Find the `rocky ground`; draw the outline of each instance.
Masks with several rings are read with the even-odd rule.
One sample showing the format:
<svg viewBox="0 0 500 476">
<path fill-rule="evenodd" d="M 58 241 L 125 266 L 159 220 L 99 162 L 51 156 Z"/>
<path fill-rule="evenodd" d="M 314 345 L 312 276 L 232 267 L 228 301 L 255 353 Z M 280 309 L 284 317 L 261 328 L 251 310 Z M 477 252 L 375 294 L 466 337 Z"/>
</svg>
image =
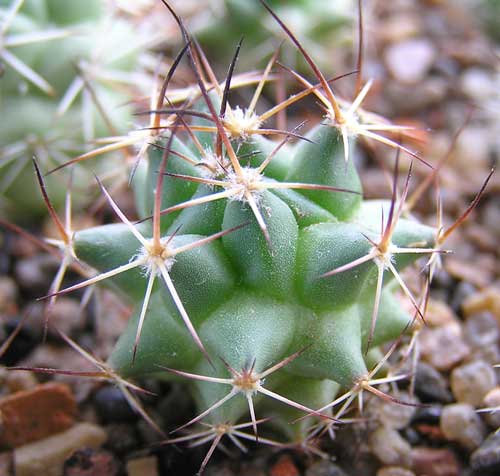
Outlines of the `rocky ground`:
<svg viewBox="0 0 500 476">
<path fill-rule="evenodd" d="M 415 367 L 410 357 L 405 364 L 412 376 L 389 390 L 398 398 L 422 403 L 415 408 L 373 399 L 369 401 L 363 420 L 337 428 L 333 441 L 325 435 L 319 446 L 331 458 L 322 460 L 308 452 L 251 445 L 248 454 L 216 452 L 205 475 L 290 476 L 484 476 L 500 474 L 500 410 L 500 374 L 494 365 L 500 363 L 500 174 L 495 172 L 478 207 L 445 244 L 455 253 L 444 258 L 444 266 L 433 283 L 425 326 L 419 331 Z M 6 230 L 0 237 L 0 311 L 2 354 L 0 372 L 0 475 L 79 475 L 140 476 L 195 474 L 207 448 L 157 447 L 155 431 L 131 409 L 118 387 L 88 378 L 5 370 L 7 366 L 43 367 L 95 371 L 95 366 L 51 332 L 43 342 L 43 303 L 35 299 L 45 294 L 59 263 L 28 239 Z M 399 122 L 415 124 L 418 133 L 410 144 L 435 165 L 449 154 L 439 173 L 445 227 L 461 215 L 479 190 L 500 153 L 500 49 L 485 32 L 470 2 L 400 0 L 392 2 L 375 2 L 365 31 L 368 38 L 364 74 L 375 78 L 376 85 L 365 106 Z M 81 294 L 58 298 L 50 321 L 99 359 L 105 359 L 126 322 L 129 313 L 109 291 L 101 291 L 82 309 Z M 195 410 L 179 386 L 145 380 L 142 386 L 160 396 L 141 398 L 147 411 L 162 428 L 172 428 L 186 422 Z M 387 150 L 368 143 L 359 157 L 366 196 L 390 195 L 390 185 L 381 165 L 388 158 Z M 434 187 L 427 189 L 416 202 L 413 211 L 429 224 L 436 225 L 437 215 Z M 29 231 L 50 236 L 50 221 Z M 428 172 L 417 165 L 414 183 L 418 184 Z M 418 289 L 418 272 L 406 277 Z M 346 53 L 341 61 L 350 61 L 352 55 Z M 29 309 L 29 319 L 18 326 Z M 19 331 L 11 342 L 7 337 Z M 404 345 L 398 358 L 405 355 Z"/>
</svg>

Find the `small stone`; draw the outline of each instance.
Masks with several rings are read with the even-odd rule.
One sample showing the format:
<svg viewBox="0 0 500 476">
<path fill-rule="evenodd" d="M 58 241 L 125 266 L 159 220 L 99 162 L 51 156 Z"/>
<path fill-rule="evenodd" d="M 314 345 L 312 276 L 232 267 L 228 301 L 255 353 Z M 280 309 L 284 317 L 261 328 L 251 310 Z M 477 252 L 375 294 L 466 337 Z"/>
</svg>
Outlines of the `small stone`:
<svg viewBox="0 0 500 476">
<path fill-rule="evenodd" d="M 387 466 L 383 468 L 382 468 L 377 472 L 376 476 L 415 476 L 414 472 L 405 468 L 400 467 L 396 466 Z"/>
<path fill-rule="evenodd" d="M 3 452 L 1 453 L 0 454 L 0 475 L 3 476 L 13 476 L 13 453 L 11 452 Z"/>
<path fill-rule="evenodd" d="M 494 287 L 490 287 L 471 295 L 464 301 L 462 306 L 464 314 L 468 316 L 478 312 L 487 311 L 491 312 L 500 324 L 500 288 Z"/>
<path fill-rule="evenodd" d="M 113 423 L 105 427 L 106 431 L 108 435 L 107 448 L 111 449 L 115 453 L 119 455 L 124 455 L 138 448 L 139 443 L 134 426 L 126 423 Z"/>
<path fill-rule="evenodd" d="M 49 313 L 50 324 L 55 328 L 68 335 L 75 331 L 84 329 L 86 322 L 86 311 L 80 308 L 80 303 L 75 299 L 63 296 L 58 298 L 50 308 Z"/>
<path fill-rule="evenodd" d="M 113 385 L 107 385 L 97 390 L 94 396 L 94 400 L 97 412 L 102 421 L 106 423 L 114 423 L 134 421 L 138 419 L 138 415 L 130 405 L 120 389 Z"/>
<path fill-rule="evenodd" d="M 17 447 L 25 444 L 65 430 L 73 425 L 77 409 L 75 400 L 70 390 L 66 385 L 58 383 L 49 383 L 40 385 L 33 389 L 15 393 L 1 399 L 0 404 L 1 425 L 0 444 L 9 447 Z"/>
<path fill-rule="evenodd" d="M 430 365 L 423 362 L 419 362 L 416 373 L 415 384 L 415 391 L 420 400 L 425 403 L 432 402 L 450 403 L 453 399 L 451 393 L 448 389 L 448 386 L 446 381 L 442 375 Z"/>
<path fill-rule="evenodd" d="M 487 131 L 484 128 L 476 126 L 469 126 L 463 130 L 457 139 L 453 160 L 454 165 L 463 173 L 467 174 L 471 169 L 478 168 L 486 171 L 489 165 L 490 143 Z"/>
<path fill-rule="evenodd" d="M 126 463 L 127 472 L 128 476 L 158 476 L 158 462 L 156 456 L 149 456 L 130 460 Z"/>
<path fill-rule="evenodd" d="M 465 448 L 471 451 L 477 448 L 481 443 L 485 436 L 486 430 L 484 425 L 480 418 L 475 411 L 474 407 L 468 404 L 461 403 L 444 406 L 441 418 L 440 425 L 443 434 L 450 440 L 455 441 Z"/>
<path fill-rule="evenodd" d="M 490 72 L 477 68 L 469 68 L 465 70 L 460 79 L 460 85 L 463 92 L 472 99 L 478 100 L 479 101 L 486 100 L 494 95 L 496 91 L 496 86 Z"/>
<path fill-rule="evenodd" d="M 8 388 L 10 393 L 18 392 L 35 388 L 39 383 L 35 376 L 33 372 L 20 370 L 11 370 L 6 373 L 5 384 Z"/>
<path fill-rule="evenodd" d="M 470 351 L 463 338 L 461 326 L 457 323 L 450 323 L 437 328 L 424 328 L 421 333 L 420 338 L 421 352 L 422 358 L 432 365 L 435 369 L 443 371 L 449 370 L 456 365 L 468 355 Z"/>
<path fill-rule="evenodd" d="M 420 33 L 421 29 L 420 19 L 417 15 L 405 14 L 394 14 L 386 20 L 383 23 L 380 28 L 381 39 L 386 42 L 392 43 L 407 39 L 408 38 L 413 37 Z"/>
<path fill-rule="evenodd" d="M 481 413 L 484 417 L 488 424 L 495 428 L 500 428 L 500 387 L 498 386 L 488 392 L 484 398 L 482 407 L 492 409 L 492 410 L 487 412 Z"/>
<path fill-rule="evenodd" d="M 72 455 L 75 450 L 87 447 L 94 448 L 100 447 L 106 440 L 106 434 L 103 429 L 95 425 L 87 423 L 80 423 L 65 431 L 36 442 L 28 444 L 18 448 L 14 452 L 14 467 L 16 476 L 31 476 L 35 475 L 52 476 L 61 476 L 63 473 L 63 468 L 64 462 Z"/>
<path fill-rule="evenodd" d="M 476 348 L 471 355 L 471 360 L 481 360 L 488 363 L 492 367 L 496 365 L 500 362 L 500 349 L 496 342 L 495 343 Z M 500 379 L 500 369 L 494 369 L 497 376 L 497 380 Z"/>
<path fill-rule="evenodd" d="M 468 316 L 465 326 L 465 336 L 468 343 L 475 349 L 480 348 L 494 344 L 498 341 L 500 334 L 498 324 L 491 312 L 481 312 Z"/>
<path fill-rule="evenodd" d="M 300 475 L 299 471 L 292 458 L 288 455 L 281 455 L 277 460 L 271 467 L 269 471 L 269 476 L 298 476 Z"/>
<path fill-rule="evenodd" d="M 460 281 L 454 289 L 453 295 L 451 301 L 451 306 L 454 311 L 459 314 L 462 312 L 463 303 L 473 295 L 477 293 L 476 287 L 470 283 L 466 281 Z"/>
<path fill-rule="evenodd" d="M 76 451 L 64 462 L 63 471 L 63 476 L 117 476 L 122 473 L 121 465 L 111 452 L 101 449 L 85 448 Z M 142 475 L 147 476 L 154 473 L 145 473 Z"/>
<path fill-rule="evenodd" d="M 447 440 L 441 429 L 438 425 L 434 425 L 422 423 L 417 425 L 416 423 L 415 428 L 422 437 L 429 441 L 441 443 Z"/>
<path fill-rule="evenodd" d="M 0 314 L 9 315 L 15 313 L 16 309 L 16 301 L 18 293 L 17 286 L 14 280 L 7 276 L 0 276 Z"/>
<path fill-rule="evenodd" d="M 432 65 L 436 56 L 436 51 L 434 46 L 430 41 L 423 38 L 411 39 L 393 44 L 386 49 L 384 55 L 387 66 L 393 76 L 402 83 L 415 84 L 423 79 Z"/>
<path fill-rule="evenodd" d="M 412 419 L 412 423 L 438 424 L 440 420 L 442 412 L 442 406 L 438 405 L 432 405 L 430 406 L 426 406 L 418 408 L 413 418 Z"/>
<path fill-rule="evenodd" d="M 14 340 L 10 344 L 2 356 L 2 362 L 4 365 L 11 366 L 18 365 L 19 361 L 32 352 L 38 343 L 39 336 L 33 330 L 29 325 L 21 325 L 21 329 Z M 20 325 L 21 317 L 13 317 L 4 322 L 4 331 L 6 335 L 10 334 Z"/>
<path fill-rule="evenodd" d="M 494 233 L 500 239 L 500 208 L 498 205 L 497 200 L 491 200 L 484 204 L 481 208 L 482 213 L 483 223 L 487 225 L 490 231 Z"/>
<path fill-rule="evenodd" d="M 474 361 L 455 368 L 452 372 L 450 380 L 453 394 L 458 402 L 464 402 L 476 407 L 482 403 L 483 399 L 488 392 L 496 386 L 496 376 L 494 370 L 490 365 L 483 361 Z"/>
<path fill-rule="evenodd" d="M 403 439 L 399 433 L 393 429 L 381 426 L 370 435 L 369 441 L 372 451 L 381 462 L 387 465 L 401 465 L 405 467 L 410 467 L 411 463 L 411 447 L 407 441 Z"/>
<path fill-rule="evenodd" d="M 427 310 L 425 316 L 426 324 L 432 327 L 436 327 L 444 325 L 449 323 L 456 322 L 457 319 L 452 309 L 445 302 L 433 299 L 429 299 Z"/>
<path fill-rule="evenodd" d="M 395 402 L 387 402 L 381 399 L 375 399 L 371 404 L 369 408 L 370 415 L 376 417 L 381 424 L 389 428 L 392 428 L 397 430 L 405 428 L 409 423 L 415 413 L 416 408 L 414 406 L 393 404 Z M 401 392 L 397 396 L 398 399 L 405 402 L 414 402 L 415 398 L 410 397 L 409 393 Z"/>
<path fill-rule="evenodd" d="M 37 294 L 47 290 L 48 270 L 57 269 L 58 263 L 55 257 L 50 255 L 38 254 L 37 255 L 17 261 L 14 270 L 15 276 L 20 287 L 27 290 L 31 293 Z"/>
<path fill-rule="evenodd" d="M 436 449 L 424 447 L 417 447 L 412 450 L 411 454 L 413 463 L 412 468 L 417 476 L 458 476 L 460 471 L 458 462 L 453 452 L 447 449 Z"/>
<path fill-rule="evenodd" d="M 480 474 L 486 476 L 486 471 L 488 475 L 496 475 L 500 474 L 500 433 L 494 432 L 488 436 L 477 450 L 472 453 L 470 460 L 471 467 Z"/>
<path fill-rule="evenodd" d="M 327 460 L 321 460 L 314 464 L 309 467 L 306 471 L 305 476 L 347 476 L 347 474 L 337 465 Z"/>
<path fill-rule="evenodd" d="M 61 368 L 66 370 L 91 371 L 95 371 L 95 366 L 81 355 L 68 346 L 57 346 L 49 343 L 43 344 L 38 343 L 33 350 L 19 365 L 26 367 Z M 80 379 L 64 375 L 54 375 L 54 380 L 64 383 L 71 388 L 77 401 L 80 402 L 86 399 L 95 386 L 101 384 L 95 379 Z"/>
</svg>

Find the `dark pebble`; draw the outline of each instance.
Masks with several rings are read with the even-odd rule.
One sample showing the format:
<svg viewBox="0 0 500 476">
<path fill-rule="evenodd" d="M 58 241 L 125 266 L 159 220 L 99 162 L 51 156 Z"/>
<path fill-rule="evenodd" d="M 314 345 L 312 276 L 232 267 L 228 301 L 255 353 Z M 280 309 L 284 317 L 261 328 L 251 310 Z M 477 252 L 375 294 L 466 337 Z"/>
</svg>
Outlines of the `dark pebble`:
<svg viewBox="0 0 500 476">
<path fill-rule="evenodd" d="M 471 284 L 465 281 L 461 281 L 455 288 L 451 300 L 451 304 L 450 302 L 451 307 L 457 315 L 462 316 L 462 311 L 461 307 L 466 298 L 475 293 L 476 293 L 476 288 Z"/>
<path fill-rule="evenodd" d="M 105 423 L 117 423 L 134 421 L 138 419 L 138 415 L 129 404 L 120 389 L 114 386 L 104 386 L 95 392 L 94 399 L 96 410 L 101 420 Z"/>
<path fill-rule="evenodd" d="M 438 405 L 433 405 L 431 406 L 418 408 L 412 420 L 412 424 L 419 423 L 435 424 L 439 424 L 442 411 L 442 407 Z"/>
<path fill-rule="evenodd" d="M 408 442 L 412 446 L 416 446 L 422 443 L 422 439 L 421 436 L 418 431 L 411 427 L 409 427 L 402 430 L 400 432 L 402 435 Z"/>
<path fill-rule="evenodd" d="M 184 387 L 174 382 L 168 389 L 154 392 L 158 395 L 163 395 L 157 406 L 158 411 L 163 419 L 166 425 L 173 428 L 180 426 L 191 418 L 191 416 L 195 410 L 194 403 L 191 398 L 186 398 L 185 386 Z M 175 412 L 171 410 L 175 408 Z"/>
<path fill-rule="evenodd" d="M 65 461 L 63 469 L 63 476 L 122 476 L 124 473 L 121 463 L 115 458 L 113 454 L 105 450 L 99 449 L 84 448 L 75 452 Z"/>
<path fill-rule="evenodd" d="M 309 467 L 306 472 L 304 476 L 347 476 L 347 474 L 337 465 L 327 460 L 323 460 L 316 463 Z"/>
<path fill-rule="evenodd" d="M 448 388 L 446 381 L 440 373 L 431 366 L 423 362 L 420 362 L 417 367 L 415 383 L 415 392 L 419 398 L 424 403 L 435 403 L 436 401 L 442 403 L 449 403 L 453 401 L 452 395 Z"/>
<path fill-rule="evenodd" d="M 7 366 L 13 366 L 23 359 L 35 348 L 38 343 L 38 334 L 26 325 L 24 325 L 21 329 L 4 354 L 0 357 L 0 363 Z M 4 329 L 5 335 L 10 335 L 16 328 L 20 322 L 20 318 L 13 318 L 4 323 Z"/>
<path fill-rule="evenodd" d="M 106 447 L 118 455 L 124 455 L 138 449 L 139 441 L 135 430 L 133 426 L 125 423 L 113 423 L 105 427 L 108 437 L 106 444 Z"/>
<path fill-rule="evenodd" d="M 478 449 L 473 452 L 470 459 L 471 466 L 474 471 L 474 476 L 498 476 L 500 473 L 500 433 L 491 433 L 483 442 Z"/>
</svg>

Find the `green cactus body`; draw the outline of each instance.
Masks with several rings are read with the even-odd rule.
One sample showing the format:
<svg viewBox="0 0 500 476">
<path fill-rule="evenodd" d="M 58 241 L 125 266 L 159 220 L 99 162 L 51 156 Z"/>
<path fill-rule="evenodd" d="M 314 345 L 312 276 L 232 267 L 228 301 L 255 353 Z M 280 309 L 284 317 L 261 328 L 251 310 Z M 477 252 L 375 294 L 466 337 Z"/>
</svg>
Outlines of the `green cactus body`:
<svg viewBox="0 0 500 476">
<path fill-rule="evenodd" d="M 213 368 L 200 352 L 182 321 L 171 294 L 159 280 L 155 282 L 134 361 L 133 348 L 147 280 L 147 270 L 135 269 L 110 279 L 137 309 L 109 359 L 109 363 L 123 378 L 150 375 L 165 379 L 179 379 L 161 367 L 226 381 L 195 381 L 190 383 L 200 412 L 216 404 L 208 416 L 213 424 L 236 423 L 246 415 L 248 398 L 252 399 L 258 412 L 268 410 L 281 416 L 275 426 L 293 441 L 305 437 L 311 422 L 287 429 L 284 421 L 302 414 L 300 405 L 316 409 L 332 401 L 340 386 L 350 388 L 368 374 L 369 356 L 365 352 L 369 337 L 377 277 L 377 265 L 369 260 L 344 272 L 322 277 L 326 273 L 369 254 L 380 233 L 381 218 L 388 215 L 389 202 L 363 202 L 359 178 L 352 162 L 345 163 L 342 141 L 333 127 L 317 126 L 308 136 L 312 141 L 287 147 L 278 167 L 266 169 L 256 180 L 269 188 L 254 191 L 253 197 L 268 234 L 267 239 L 249 201 L 239 194 L 189 207 L 174 208 L 187 201 L 221 193 L 225 188 L 169 176 L 163 186 L 162 207 L 173 207 L 176 211 L 162 220 L 162 239 L 177 249 L 215 233 L 242 226 L 216 240 L 177 255 L 168 262 L 169 276 L 213 363 Z M 145 251 L 128 226 L 117 224 L 94 228 L 75 234 L 75 250 L 79 258 L 103 272 L 126 264 Z M 372 347 L 396 338 L 413 318 L 401 308 L 394 296 L 394 283 L 386 277 L 381 295 L 377 322 L 371 341 Z M 150 147 L 148 163 L 142 164 L 135 182 L 137 207 L 146 215 L 151 213 L 154 185 L 160 165 L 161 150 Z M 399 219 L 392 236 L 393 245 L 402 248 L 432 246 L 434 233 L 432 229 L 408 219 Z M 232 381 L 266 374 L 266 370 L 298 351 L 302 352 L 273 374 L 258 380 L 259 389 L 230 386 L 231 371 L 239 373 Z M 167 172 L 199 178 L 202 169 L 171 155 L 167 162 Z M 297 182 L 341 188 L 349 191 L 306 190 L 271 187 L 288 182 Z M 239 150 L 246 153 L 263 144 L 269 151 L 274 143 L 250 138 Z M 417 258 L 417 253 L 391 257 L 397 270 Z M 172 143 L 174 150 L 183 150 L 192 159 L 202 162 L 176 138 Z M 145 238 L 151 237 L 150 225 L 144 222 L 138 229 Z M 243 173 L 250 177 L 257 172 L 241 159 Z M 298 404 L 290 409 L 277 399 L 277 394 Z"/>
<path fill-rule="evenodd" d="M 44 173 L 88 151 L 90 141 L 97 137 L 117 136 L 128 133 L 133 122 L 131 98 L 140 87 L 145 94 L 148 85 L 132 80 L 137 71 L 139 55 L 146 45 L 146 41 L 125 18 L 112 18 L 103 0 L 26 0 L 20 3 L 9 0 L 0 0 L 0 23 L 8 19 L 0 39 L 0 57 L 4 70 L 0 83 L 0 113 L 4 119 L 0 135 L 0 194 L 3 200 L 0 215 L 23 217 L 24 222 L 45 214 L 45 206 L 36 189 L 31 159 L 37 158 Z M 46 181 L 53 203 L 58 206 L 64 202 L 67 181 L 50 177 Z M 80 167 L 73 177 L 74 189 L 87 189 L 93 175 Z M 92 162 L 92 172 L 100 174 L 110 169 L 112 158 L 108 156 L 107 164 Z M 90 197 L 75 193 L 73 201 L 77 207 L 88 203 Z M 15 5 L 19 8 L 11 16 L 11 10 Z"/>
</svg>

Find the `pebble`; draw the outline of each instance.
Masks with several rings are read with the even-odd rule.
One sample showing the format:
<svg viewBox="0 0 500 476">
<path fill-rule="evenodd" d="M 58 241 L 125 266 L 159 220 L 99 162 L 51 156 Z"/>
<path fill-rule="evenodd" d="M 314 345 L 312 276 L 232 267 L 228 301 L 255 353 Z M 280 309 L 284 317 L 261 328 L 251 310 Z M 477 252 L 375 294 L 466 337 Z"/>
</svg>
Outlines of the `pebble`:
<svg viewBox="0 0 500 476">
<path fill-rule="evenodd" d="M 122 455 L 129 453 L 138 447 L 139 443 L 134 426 L 124 423 L 113 423 L 105 427 L 108 436 L 107 447 L 117 454 Z"/>
<path fill-rule="evenodd" d="M 147 457 L 137 458 L 128 461 L 126 465 L 127 473 L 128 476 L 158 476 L 158 461 L 156 456 L 149 456 Z"/>
<path fill-rule="evenodd" d="M 58 383 L 50 383 L 41 385 L 33 389 L 14 393 L 0 400 L 0 413 L 2 417 L 2 424 L 0 436 L 0 445 L 10 447 L 17 447 L 65 430 L 73 425 L 77 409 L 74 397 L 70 390 L 66 385 Z"/>
<path fill-rule="evenodd" d="M 433 405 L 429 406 L 422 407 L 417 409 L 411 423 L 438 424 L 440 420 L 442 412 L 442 406 L 438 405 Z"/>
<path fill-rule="evenodd" d="M 36 442 L 28 444 L 18 448 L 14 452 L 14 467 L 16 476 L 31 476 L 35 475 L 52 476 L 61 476 L 63 473 L 63 466 L 65 461 L 72 455 L 75 450 L 87 447 L 94 448 L 100 447 L 106 440 L 106 434 L 104 430 L 98 426 L 87 423 L 80 423 L 65 431 Z"/>
<path fill-rule="evenodd" d="M 477 472 L 475 474 L 483 476 L 500 474 L 500 433 L 494 432 L 488 436 L 477 450 L 473 452 L 470 458 L 471 467 Z"/>
<path fill-rule="evenodd" d="M 117 476 L 122 474 L 122 465 L 114 456 L 111 452 L 101 449 L 86 448 L 75 451 L 64 463 L 63 468 L 63 476 Z M 142 476 L 149 476 L 155 473 L 144 472 Z"/>
<path fill-rule="evenodd" d="M 20 370 L 11 370 L 6 372 L 4 384 L 7 386 L 9 392 L 12 393 L 32 389 L 38 385 L 38 381 L 35 376 L 33 372 Z"/>
<path fill-rule="evenodd" d="M 492 366 L 483 361 L 474 361 L 455 368 L 453 370 L 451 374 L 450 381 L 452 392 L 458 402 L 465 402 L 477 408 L 481 404 L 486 394 L 496 386 L 496 376 Z"/>
<path fill-rule="evenodd" d="M 16 301 L 18 293 L 17 286 L 14 280 L 7 276 L 0 276 L 0 314 L 5 314 L 9 315 L 14 313 L 16 309 Z"/>
<path fill-rule="evenodd" d="M 383 468 L 382 468 L 377 472 L 376 476 L 415 476 L 414 472 L 408 469 L 396 466 L 387 466 Z"/>
<path fill-rule="evenodd" d="M 400 82 L 410 84 L 415 84 L 423 79 L 434 62 L 436 55 L 436 51 L 434 46 L 429 40 L 422 38 L 410 39 L 396 43 L 385 49 L 384 56 L 385 62 L 392 75 Z"/>
<path fill-rule="evenodd" d="M 50 323 L 58 329 L 68 335 L 75 331 L 84 329 L 86 322 L 86 311 L 80 308 L 80 304 L 78 300 L 64 296 L 60 296 L 50 308 L 49 315 Z"/>
<path fill-rule="evenodd" d="M 106 423 L 117 423 L 137 420 L 138 415 L 130 405 L 121 391 L 117 386 L 111 385 L 107 385 L 95 391 L 94 399 L 96 410 L 101 420 Z"/>
<path fill-rule="evenodd" d="M 337 465 L 327 460 L 323 460 L 315 463 L 308 468 L 305 473 L 305 476 L 347 476 L 347 474 Z"/>
<path fill-rule="evenodd" d="M 500 362 L 500 349 L 496 342 L 495 343 L 476 348 L 471 356 L 471 360 L 481 360 L 486 362 L 492 366 L 492 367 Z M 498 380 L 500 381 L 500 369 L 496 368 L 495 371 Z"/>
<path fill-rule="evenodd" d="M 391 114 L 402 115 L 408 115 L 425 109 L 434 104 L 440 103 L 447 94 L 448 90 L 448 84 L 444 79 L 436 77 L 432 77 L 425 80 L 419 88 L 416 88 L 412 85 L 405 84 L 394 81 L 390 81 L 385 84 L 384 96 L 387 98 L 387 103 L 391 103 Z"/>
<path fill-rule="evenodd" d="M 369 436 L 369 443 L 374 454 L 381 462 L 387 465 L 400 465 L 406 467 L 410 467 L 411 463 L 411 447 L 407 441 L 394 429 L 383 426 L 381 426 Z"/>
<path fill-rule="evenodd" d="M 47 343 L 43 344 L 38 343 L 32 352 L 19 364 L 28 367 L 62 368 L 66 370 L 92 371 L 96 370 L 95 366 L 81 355 L 68 346 L 62 347 Z M 72 388 L 74 394 L 77 401 L 80 402 L 86 399 L 97 384 L 101 384 L 96 379 L 88 378 L 77 378 L 69 376 L 59 375 L 54 377 L 58 382 L 63 382 Z"/>
<path fill-rule="evenodd" d="M 13 453 L 9 451 L 10 452 L 6 451 L 0 453 L 0 475 L 5 476 L 12 476 L 13 474 Z"/>
<path fill-rule="evenodd" d="M 468 282 L 479 288 L 487 286 L 492 279 L 492 273 L 488 270 L 479 265 L 477 258 L 476 260 L 475 266 L 470 266 L 471 258 L 465 258 L 462 250 L 455 249 L 457 254 L 447 256 L 444 265 L 446 270 L 456 279 Z"/>
<path fill-rule="evenodd" d="M 448 389 L 448 386 L 446 381 L 442 375 L 430 365 L 423 362 L 419 362 L 416 373 L 415 384 L 415 391 L 418 397 L 425 403 L 432 402 L 449 403 L 453 401 L 451 393 Z"/>
<path fill-rule="evenodd" d="M 463 403 L 458 403 L 444 406 L 441 418 L 440 427 L 445 436 L 450 440 L 455 441 L 468 450 L 471 451 L 477 448 L 484 439 L 486 431 L 484 424 L 476 412 L 473 406 Z"/>
<path fill-rule="evenodd" d="M 470 169 L 488 170 L 490 158 L 490 143 L 488 133 L 484 128 L 476 126 L 469 126 L 463 130 L 457 139 L 453 157 L 454 166 L 465 176 Z"/>
<path fill-rule="evenodd" d="M 300 474 L 298 469 L 290 455 L 286 454 L 278 457 L 277 461 L 273 464 L 269 470 L 269 476 L 299 476 Z"/>
<path fill-rule="evenodd" d="M 432 327 L 436 327 L 444 325 L 449 323 L 456 322 L 457 319 L 451 307 L 444 302 L 439 300 L 433 299 L 429 299 L 427 310 L 425 316 L 426 324 Z"/>
<path fill-rule="evenodd" d="M 413 37 L 420 33 L 422 27 L 419 16 L 415 15 L 401 13 L 392 15 L 386 20 L 382 24 L 380 27 L 380 36 L 383 41 L 392 43 L 407 39 L 408 38 Z"/>
<path fill-rule="evenodd" d="M 420 338 L 420 346 L 422 358 L 432 365 L 436 369 L 442 371 L 450 370 L 461 361 L 469 354 L 470 350 L 464 340 L 461 327 L 458 323 L 450 323 L 437 328 L 425 328 L 421 331 Z"/>
<path fill-rule="evenodd" d="M 460 79 L 460 85 L 462 92 L 472 99 L 480 101 L 487 100 L 495 94 L 496 88 L 494 81 L 489 72 L 483 69 L 477 68 L 467 68 L 462 75 Z"/>
<path fill-rule="evenodd" d="M 474 348 L 480 348 L 494 344 L 498 341 L 500 335 L 498 323 L 497 322 L 491 313 L 486 311 L 469 315 L 465 323 L 465 336 L 468 343 Z"/>
<path fill-rule="evenodd" d="M 497 409 L 496 411 L 492 411 L 481 413 L 484 417 L 488 424 L 495 428 L 500 428 L 500 387 L 498 386 L 488 392 L 484 398 L 482 407 L 487 408 Z"/>
<path fill-rule="evenodd" d="M 392 428 L 397 430 L 405 428 L 409 423 L 415 413 L 416 407 L 405 405 L 399 405 L 392 402 L 387 402 L 381 399 L 377 399 L 370 403 L 369 410 L 370 414 L 376 417 L 380 423 L 389 428 Z M 404 392 L 400 392 L 397 396 L 398 399 L 405 402 L 414 402 L 415 398 L 410 397 L 408 393 Z"/>
<path fill-rule="evenodd" d="M 32 352 L 38 343 L 38 335 L 29 327 L 30 318 L 21 328 L 15 339 L 10 344 L 8 348 L 2 356 L 2 364 L 9 366 L 17 365 L 19 361 Z M 8 320 L 4 323 L 4 330 L 7 335 L 9 335 L 16 329 L 19 324 L 21 319 L 19 317 L 15 317 Z"/>
<path fill-rule="evenodd" d="M 58 263 L 57 259 L 51 255 L 41 254 L 37 254 L 37 255 L 17 261 L 14 270 L 15 277 L 20 287 L 28 291 L 32 294 L 38 295 L 47 291 L 48 270 L 57 269 Z"/>
<path fill-rule="evenodd" d="M 461 281 L 455 286 L 452 298 L 451 299 L 451 307 L 457 314 L 461 314 L 463 310 L 462 305 L 463 307 L 464 302 L 470 298 L 470 296 L 475 295 L 477 292 L 476 287 L 466 281 Z"/>
<path fill-rule="evenodd" d="M 437 449 L 425 447 L 417 447 L 412 449 L 411 455 L 413 463 L 412 468 L 417 476 L 458 476 L 460 471 L 459 465 L 457 459 L 451 450 L 445 449 Z"/>
<path fill-rule="evenodd" d="M 463 302 L 462 306 L 465 317 L 479 312 L 486 311 L 491 312 L 499 324 L 500 326 L 500 288 L 492 286 L 471 295 Z"/>
<path fill-rule="evenodd" d="M 498 204 L 497 200 L 490 200 L 485 203 L 481 208 L 482 213 L 483 223 L 487 225 L 490 231 L 494 233 L 500 239 L 500 208 Z"/>
</svg>

